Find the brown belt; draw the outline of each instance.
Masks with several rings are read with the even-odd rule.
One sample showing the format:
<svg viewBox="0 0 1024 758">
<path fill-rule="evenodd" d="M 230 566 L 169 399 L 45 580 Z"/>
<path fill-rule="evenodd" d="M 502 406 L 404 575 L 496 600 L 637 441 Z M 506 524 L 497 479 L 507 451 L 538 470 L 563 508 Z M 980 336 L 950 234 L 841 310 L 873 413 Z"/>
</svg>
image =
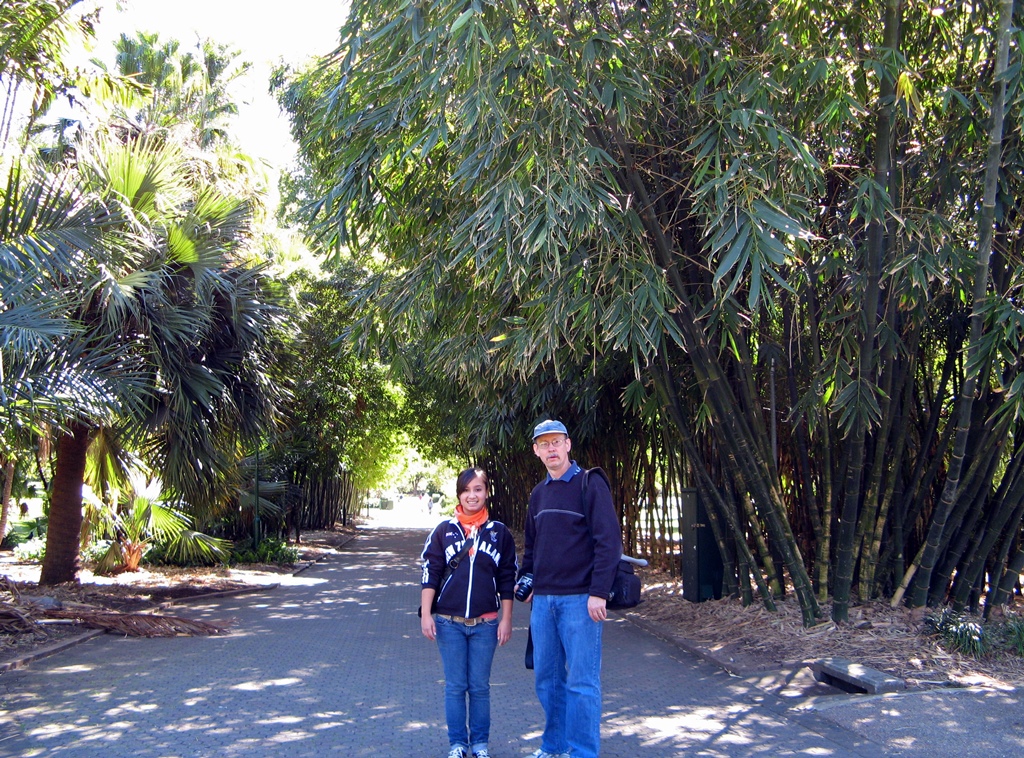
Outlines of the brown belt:
<svg viewBox="0 0 1024 758">
<path fill-rule="evenodd" d="M 437 613 L 436 616 L 454 622 L 463 624 L 467 626 L 474 626 L 485 621 L 484 617 L 468 618 Z"/>
</svg>

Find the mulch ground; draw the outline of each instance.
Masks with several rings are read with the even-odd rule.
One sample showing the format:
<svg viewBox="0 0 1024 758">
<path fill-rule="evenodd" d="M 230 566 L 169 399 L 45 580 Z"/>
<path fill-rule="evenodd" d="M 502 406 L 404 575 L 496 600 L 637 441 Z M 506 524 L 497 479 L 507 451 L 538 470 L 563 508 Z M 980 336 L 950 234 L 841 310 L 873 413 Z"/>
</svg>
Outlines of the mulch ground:
<svg viewBox="0 0 1024 758">
<path fill-rule="evenodd" d="M 796 670 L 816 659 L 833 656 L 847 658 L 904 679 L 911 688 L 977 685 L 1024 686 L 1024 659 L 1005 653 L 976 659 L 948 650 L 926 627 L 923 614 L 876 601 L 851 608 L 850 623 L 839 625 L 827 620 L 811 628 L 804 628 L 799 607 L 794 600 L 779 601 L 777 612 L 769 612 L 758 604 L 746 607 L 732 599 L 693 603 L 683 599 L 679 580 L 653 570 L 640 570 L 644 583 L 644 601 L 625 615 L 668 637 L 684 641 L 686 646 L 736 672 Z M 0 576 L 8 577 L 23 602 L 43 595 L 70 607 L 131 614 L 159 612 L 187 617 L 187 605 L 167 605 L 208 594 L 252 589 L 276 583 L 282 574 L 289 574 L 335 550 L 352 537 L 353 529 L 303 533 L 297 565 L 281 566 L 258 565 L 188 569 L 148 567 L 137 573 L 102 578 L 82 570 L 80 584 L 38 588 L 38 564 L 16 564 L 9 553 L 0 553 Z M 53 619 L 14 633 L 0 633 L 0 666 L 87 631 L 79 624 Z M 1019 604 L 1009 612 L 1024 614 L 1024 606 Z M 0 601 L 11 600 L 11 593 L 0 593 Z M 824 607 L 823 618 L 827 619 L 830 608 Z"/>
<path fill-rule="evenodd" d="M 40 566 L 36 563 L 18 563 L 9 552 L 0 553 L 0 577 L 7 586 L 0 586 L 0 608 L 31 610 L 32 606 L 40 605 L 96 615 L 111 612 L 122 614 L 166 614 L 187 618 L 187 606 L 175 607 L 174 603 L 212 594 L 250 590 L 278 583 L 282 575 L 287 575 L 335 550 L 351 538 L 355 529 L 303 533 L 301 544 L 295 546 L 299 554 L 298 563 L 290 565 L 243 565 L 202 568 L 146 567 L 137 572 L 120 574 L 111 577 L 97 576 L 87 569 L 80 571 L 80 582 L 41 588 L 37 585 Z M 0 613 L 0 667 L 80 635 L 89 630 L 83 624 L 71 619 L 44 618 L 25 623 L 8 615 L 6 629 L 2 628 L 4 617 Z"/>
<path fill-rule="evenodd" d="M 905 680 L 909 688 L 921 688 L 976 685 L 1024 686 L 1024 659 L 1011 653 L 993 653 L 978 659 L 948 649 L 925 623 L 925 613 L 901 607 L 893 608 L 885 601 L 873 601 L 851 607 L 849 623 L 839 625 L 829 620 L 831 607 L 822 607 L 822 622 L 810 628 L 803 627 L 801 609 L 795 599 L 777 601 L 777 611 L 768 611 L 760 603 L 745 607 L 736 599 L 711 600 L 695 604 L 683 599 L 680 581 L 656 571 L 640 571 L 644 577 L 644 603 L 626 614 L 687 642 L 687 646 L 720 662 L 735 673 L 798 669 L 820 658 L 833 657 L 846 658 Z M 1008 613 L 1024 616 L 1024 605 L 1019 601 Z"/>
</svg>

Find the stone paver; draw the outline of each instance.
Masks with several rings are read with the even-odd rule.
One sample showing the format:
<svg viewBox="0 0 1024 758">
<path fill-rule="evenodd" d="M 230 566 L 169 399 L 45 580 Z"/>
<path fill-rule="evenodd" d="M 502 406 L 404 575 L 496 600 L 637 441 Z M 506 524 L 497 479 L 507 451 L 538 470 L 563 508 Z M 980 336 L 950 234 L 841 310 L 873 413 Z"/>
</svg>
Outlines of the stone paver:
<svg viewBox="0 0 1024 758">
<path fill-rule="evenodd" d="M 211 620 L 233 619 L 230 635 L 210 638 L 127 639 L 104 635 L 22 669 L 0 674 L 0 755 L 165 758 L 173 756 L 397 756 L 423 758 L 446 755 L 441 664 L 434 644 L 421 637 L 416 616 L 419 592 L 417 559 L 426 531 L 383 526 L 379 520 L 342 550 L 272 590 L 177 607 L 176 614 Z M 888 735 L 863 728 L 838 705 L 828 716 L 812 708 L 801 711 L 644 632 L 622 619 L 613 619 L 605 629 L 603 757 L 608 758 L 759 755 L 870 756 L 883 754 Z M 522 757 L 538 747 L 543 716 L 533 692 L 533 674 L 523 668 L 527 608 L 517 603 L 513 642 L 497 651 L 492 678 L 492 755 L 496 758 Z"/>
</svg>

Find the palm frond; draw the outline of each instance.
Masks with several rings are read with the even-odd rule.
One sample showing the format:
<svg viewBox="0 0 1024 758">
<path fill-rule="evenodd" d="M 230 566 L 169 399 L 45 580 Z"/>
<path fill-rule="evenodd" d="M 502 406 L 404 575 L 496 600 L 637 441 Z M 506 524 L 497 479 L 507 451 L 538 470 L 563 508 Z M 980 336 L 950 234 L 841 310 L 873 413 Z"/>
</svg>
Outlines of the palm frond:
<svg viewBox="0 0 1024 758">
<path fill-rule="evenodd" d="M 225 561 L 232 550 L 230 541 L 219 539 L 197 531 L 185 530 L 167 545 L 166 551 L 169 558 L 186 563 L 202 562 L 207 563 Z"/>
</svg>

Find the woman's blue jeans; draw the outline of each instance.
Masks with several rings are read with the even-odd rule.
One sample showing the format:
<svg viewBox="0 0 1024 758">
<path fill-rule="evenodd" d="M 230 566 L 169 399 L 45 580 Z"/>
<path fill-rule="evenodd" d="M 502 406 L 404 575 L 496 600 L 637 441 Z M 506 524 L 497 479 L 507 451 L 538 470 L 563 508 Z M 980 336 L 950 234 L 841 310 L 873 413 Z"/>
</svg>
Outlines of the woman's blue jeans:
<svg viewBox="0 0 1024 758">
<path fill-rule="evenodd" d="M 493 657 L 497 646 L 497 620 L 486 621 L 470 626 L 439 617 L 435 617 L 437 643 L 442 657 L 445 679 L 445 711 L 450 745 L 476 750 L 487 746 L 489 738 L 490 716 L 489 682 Z M 467 727 L 467 693 L 468 697 L 468 732 Z"/>
<path fill-rule="evenodd" d="M 588 595 L 538 595 L 533 596 L 530 625 L 534 648 L 535 690 L 546 716 L 546 722 L 541 744 L 543 751 L 555 754 L 570 752 L 573 758 L 598 758 L 602 700 L 600 678 L 603 624 L 590 619 L 587 607 Z"/>
</svg>

